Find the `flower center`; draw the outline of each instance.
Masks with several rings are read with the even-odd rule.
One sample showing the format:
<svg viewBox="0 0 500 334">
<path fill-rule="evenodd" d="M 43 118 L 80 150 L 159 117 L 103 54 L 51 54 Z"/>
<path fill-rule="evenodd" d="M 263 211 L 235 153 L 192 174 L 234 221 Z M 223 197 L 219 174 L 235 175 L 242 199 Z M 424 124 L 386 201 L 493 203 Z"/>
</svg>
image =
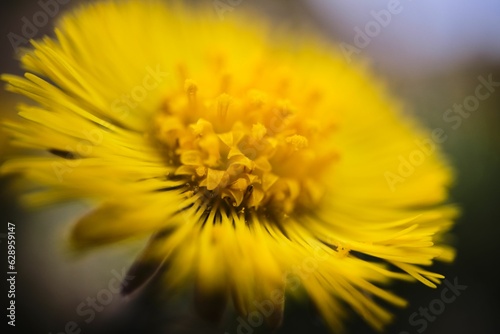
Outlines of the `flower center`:
<svg viewBox="0 0 500 334">
<path fill-rule="evenodd" d="M 186 196 L 202 193 L 204 198 L 239 209 L 262 210 L 276 210 L 288 214 L 300 208 L 309 208 L 318 203 L 325 191 L 320 178 L 326 167 L 338 157 L 331 144 L 325 142 L 332 132 L 332 125 L 316 124 L 288 100 L 272 98 L 263 91 L 250 90 L 237 97 L 224 93 L 214 97 L 201 96 L 197 84 L 191 80 L 186 80 L 184 90 L 167 97 L 164 105 L 155 117 L 153 135 L 160 145 L 168 164 L 177 167 L 172 178 L 186 180 Z"/>
</svg>

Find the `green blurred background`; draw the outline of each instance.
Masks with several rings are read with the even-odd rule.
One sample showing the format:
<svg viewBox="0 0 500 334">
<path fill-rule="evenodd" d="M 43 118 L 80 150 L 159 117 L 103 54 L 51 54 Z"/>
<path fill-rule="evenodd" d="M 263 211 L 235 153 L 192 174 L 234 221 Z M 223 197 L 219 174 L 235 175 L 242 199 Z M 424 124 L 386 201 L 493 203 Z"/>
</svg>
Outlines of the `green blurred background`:
<svg viewBox="0 0 500 334">
<path fill-rule="evenodd" d="M 444 113 L 455 104 L 461 103 L 476 90 L 479 75 L 500 82 L 500 3 L 496 1 L 450 1 L 399 1 L 402 10 L 370 40 L 369 44 L 360 48 L 356 57 L 368 60 L 372 69 L 406 108 L 431 129 L 443 128 L 449 137 L 443 144 L 444 151 L 457 170 L 457 181 L 451 192 L 451 202 L 459 204 L 463 212 L 453 231 L 458 257 L 452 265 L 438 265 L 434 268 L 451 280 L 455 278 L 468 288 L 438 316 L 427 324 L 424 333 L 500 333 L 498 317 L 500 310 L 497 267 L 500 253 L 500 216 L 499 212 L 500 186 L 500 90 L 493 92 L 456 130 L 443 120 Z M 126 247 L 111 247 L 76 259 L 69 257 L 64 248 L 65 235 L 74 217 L 84 214 L 89 208 L 80 203 L 52 207 L 40 212 L 27 212 L 18 206 L 16 193 L 12 190 L 13 180 L 5 177 L 0 180 L 2 224 L 0 249 L 6 254 L 5 232 L 8 220 L 16 224 L 17 256 L 17 333 L 61 333 L 70 321 L 74 321 L 82 333 L 236 333 L 236 322 L 228 317 L 230 325 L 222 329 L 212 328 L 196 317 L 188 302 L 172 304 L 163 302 L 152 290 L 130 299 L 113 294 L 111 301 L 87 323 L 90 315 L 82 316 L 77 311 L 80 304 L 105 289 L 114 276 L 130 265 L 143 243 L 139 241 Z M 339 47 L 344 43 L 354 45 L 358 27 L 361 31 L 383 10 L 388 8 L 390 1 L 356 2 L 318 0 L 308 1 L 221 0 L 227 10 L 222 15 L 243 15 L 249 9 L 255 9 L 278 26 L 286 25 L 295 29 L 310 29 Z M 20 34 L 24 17 L 31 17 L 42 8 L 36 1 L 5 1 L 0 5 L 1 31 L 0 73 L 20 73 L 8 35 L 12 32 Z M 417 284 L 396 284 L 393 290 L 411 301 L 406 309 L 395 309 L 396 321 L 387 328 L 387 333 L 417 333 L 421 327 L 412 325 L 408 318 L 421 307 L 426 307 L 440 296 L 441 286 L 436 290 Z M 284 326 L 276 333 L 329 333 L 309 302 L 287 304 Z M 0 95 L 2 118 L 15 117 L 14 106 L 18 98 L 2 91 Z M 373 333 L 358 317 L 354 316 L 348 322 L 349 333 Z M 3 159 L 15 151 L 6 144 L 6 136 L 0 133 L 0 149 Z M 50 33 L 54 19 L 39 29 L 36 39 Z M 83 1 L 74 0 L 60 6 L 61 13 Z M 257 328 L 253 333 L 266 333 L 265 328 Z M 199 1 L 214 6 L 218 1 Z M 7 307 L 4 298 L 1 307 Z"/>
</svg>

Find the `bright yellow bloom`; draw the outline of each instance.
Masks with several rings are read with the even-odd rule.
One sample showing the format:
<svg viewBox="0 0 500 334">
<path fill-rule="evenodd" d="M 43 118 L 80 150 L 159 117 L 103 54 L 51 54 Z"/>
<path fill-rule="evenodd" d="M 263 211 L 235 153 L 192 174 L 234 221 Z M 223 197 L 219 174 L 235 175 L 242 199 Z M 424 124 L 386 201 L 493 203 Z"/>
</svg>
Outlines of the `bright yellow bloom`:
<svg viewBox="0 0 500 334">
<path fill-rule="evenodd" d="M 272 34 L 259 21 L 218 20 L 212 12 L 138 1 L 87 5 L 62 19 L 54 37 L 35 42 L 20 60 L 26 71 L 24 77 L 4 75 L 8 90 L 30 97 L 35 103 L 18 107 L 22 121 L 5 122 L 16 144 L 46 152 L 42 155 L 11 159 L 3 168 L 5 172 L 18 172 L 46 187 L 26 198 L 32 206 L 65 200 L 91 199 L 97 208 L 76 223 L 72 236 L 73 245 L 79 249 L 154 234 L 132 271 L 144 279 L 155 264 L 168 263 L 164 276 L 178 292 L 194 285 L 199 306 L 210 302 L 214 314 L 228 301 L 245 317 L 262 302 L 274 311 L 265 317 L 271 327 L 281 322 L 284 301 L 282 291 L 295 298 L 308 293 L 332 328 L 341 328 L 345 302 L 376 328 L 380 328 L 392 318 L 389 312 L 377 304 L 377 298 L 402 307 L 406 301 L 380 287 L 395 279 L 418 280 L 433 288 L 443 276 L 422 269 L 437 260 L 452 260 L 454 251 L 443 243 L 443 234 L 451 225 L 457 209 L 444 204 L 452 174 L 437 149 L 426 156 L 410 175 L 393 177 L 401 160 L 419 148 L 418 141 L 433 149 L 429 134 L 399 112 L 399 106 L 386 97 L 377 81 L 365 73 L 364 68 L 347 65 L 342 56 L 308 36 Z"/>
</svg>

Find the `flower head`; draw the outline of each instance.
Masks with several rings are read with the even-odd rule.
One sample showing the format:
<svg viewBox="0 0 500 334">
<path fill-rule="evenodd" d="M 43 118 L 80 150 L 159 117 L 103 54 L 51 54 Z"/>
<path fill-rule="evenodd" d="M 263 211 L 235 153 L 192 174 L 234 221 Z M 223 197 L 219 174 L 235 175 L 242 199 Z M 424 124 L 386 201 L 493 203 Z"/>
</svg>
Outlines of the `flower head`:
<svg viewBox="0 0 500 334">
<path fill-rule="evenodd" d="M 442 235 L 451 225 L 457 209 L 443 205 L 451 179 L 450 170 L 426 132 L 400 114 L 398 107 L 362 68 L 345 64 L 342 56 L 308 36 L 296 37 L 272 36 L 264 25 L 233 20 L 219 21 L 206 10 L 193 11 L 177 5 L 133 1 L 89 4 L 63 17 L 53 37 L 33 42 L 20 61 L 26 70 L 24 77 L 4 75 L 8 90 L 25 95 L 35 103 L 18 107 L 23 120 L 5 122 L 16 144 L 46 152 L 42 155 L 16 158 L 3 165 L 4 172 L 18 172 L 46 187 L 26 197 L 32 206 L 70 199 L 92 199 L 97 207 L 77 222 L 70 237 L 74 246 L 82 249 L 152 234 L 150 242 L 132 270 L 145 279 L 156 264 L 168 263 L 164 273 L 170 285 L 180 291 L 194 285 L 198 304 L 217 301 L 219 310 L 210 310 L 212 317 L 229 301 L 241 315 L 249 315 L 261 301 L 268 301 L 273 314 L 265 317 L 270 326 L 280 325 L 285 294 L 298 297 L 304 292 L 309 295 L 332 328 L 341 328 L 346 303 L 377 329 L 392 317 L 375 299 L 402 306 L 406 301 L 380 287 L 394 279 L 418 280 L 434 288 L 443 276 L 422 269 L 437 259 L 451 260 L 454 252 L 442 242 Z M 418 149 L 422 143 L 429 149 L 422 164 L 413 168 L 412 175 L 395 175 L 400 158 Z"/>
</svg>

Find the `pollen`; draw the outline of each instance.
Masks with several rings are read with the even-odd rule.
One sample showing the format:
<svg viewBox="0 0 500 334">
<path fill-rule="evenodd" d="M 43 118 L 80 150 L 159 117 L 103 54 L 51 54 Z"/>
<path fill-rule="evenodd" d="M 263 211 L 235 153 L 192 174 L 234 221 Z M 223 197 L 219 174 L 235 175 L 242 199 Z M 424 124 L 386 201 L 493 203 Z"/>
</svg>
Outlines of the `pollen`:
<svg viewBox="0 0 500 334">
<path fill-rule="evenodd" d="M 285 141 L 293 146 L 295 150 L 298 150 L 307 147 L 308 143 L 308 139 L 303 136 L 298 135 L 294 135 L 286 138 Z"/>
<path fill-rule="evenodd" d="M 331 137 L 331 132 L 324 131 L 310 140 L 306 137 L 311 134 L 304 125 L 306 121 L 304 112 L 294 112 L 290 102 L 272 98 L 274 92 L 267 93 L 252 91 L 238 95 L 223 93 L 211 96 L 189 79 L 185 81 L 184 88 L 169 95 L 154 119 L 152 137 L 158 142 L 165 157 L 173 157 L 177 163 L 176 178 L 183 177 L 190 192 L 197 192 L 208 197 L 212 203 L 261 212 L 271 210 L 277 213 L 289 214 L 298 208 L 317 204 L 322 197 L 323 190 L 320 184 L 321 172 L 333 164 L 337 155 L 335 146 L 331 145 L 327 151 L 319 149 L 323 141 Z M 170 130 L 169 124 L 175 124 L 175 131 Z M 319 174 L 310 173 L 311 170 L 318 170 Z M 306 164 L 297 169 L 297 163 Z M 192 118 L 196 114 L 198 119 Z"/>
</svg>

